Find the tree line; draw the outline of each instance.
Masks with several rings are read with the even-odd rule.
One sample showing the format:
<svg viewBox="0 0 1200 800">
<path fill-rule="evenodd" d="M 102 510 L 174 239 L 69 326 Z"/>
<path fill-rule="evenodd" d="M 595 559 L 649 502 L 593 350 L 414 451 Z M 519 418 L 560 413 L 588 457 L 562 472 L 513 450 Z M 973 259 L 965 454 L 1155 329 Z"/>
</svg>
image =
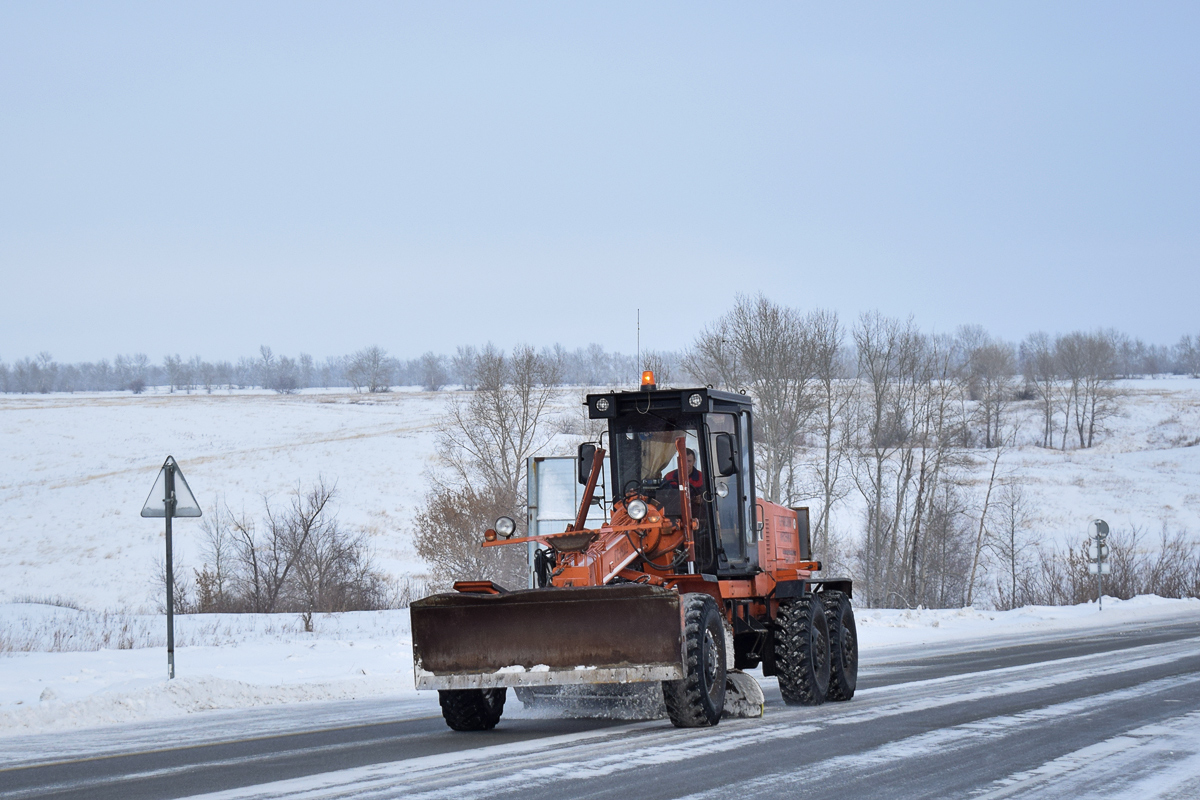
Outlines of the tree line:
<svg viewBox="0 0 1200 800">
<path fill-rule="evenodd" d="M 452 356 L 428 352 L 414 359 L 398 359 L 379 346 L 366 347 L 352 354 L 318 360 L 303 352 L 294 358 L 274 352 L 272 348 L 261 345 L 257 357 L 243 357 L 235 361 L 207 361 L 198 356 L 187 359 L 175 354 L 153 363 L 146 354 L 118 355 L 111 361 L 58 363 L 48 351 L 7 364 L 0 360 L 0 393 L 27 393 L 125 391 L 140 393 L 151 387 L 163 387 L 172 392 L 209 392 L 259 388 L 287 394 L 310 388 L 347 388 L 372 393 L 389 391 L 392 387 L 411 386 L 434 392 L 453 386 L 469 389 L 481 349 L 473 346 L 459 347 Z M 560 382 L 571 385 L 614 385 L 635 382 L 639 367 L 635 356 L 607 351 L 597 343 L 570 351 L 560 345 L 541 349 L 539 356 L 555 363 Z M 674 361 L 674 354 L 642 354 L 665 364 Z"/>
<path fill-rule="evenodd" d="M 304 353 L 292 358 L 261 345 L 256 356 L 229 361 L 167 355 L 157 363 L 144 353 L 126 354 L 93 362 L 60 363 L 47 351 L 9 363 L 0 359 L 0 393 L 27 393 L 126 391 L 139 393 L 152 386 L 187 392 L 260 388 L 286 394 L 312 388 L 351 388 L 357 391 L 383 392 L 397 386 L 412 386 L 435 392 L 451 386 L 471 389 L 471 376 L 481 348 L 463 345 L 450 355 L 429 352 L 411 359 L 396 358 L 379 346 L 370 346 L 351 354 L 320 359 Z M 1032 334 L 1018 345 L 998 341 L 978 356 L 981 369 L 1017 374 L 1014 365 L 1018 365 L 1032 390 L 1065 372 L 1079 372 L 1088 358 L 1100 358 L 1114 377 L 1169 374 L 1200 376 L 1200 336 L 1185 335 L 1173 346 L 1148 344 L 1114 330 L 1099 335 L 1082 333 L 1053 337 L 1043 333 Z M 642 368 L 653 368 L 664 377 L 694 377 L 681 366 L 688 353 L 649 350 L 640 356 L 607 351 L 597 343 L 572 350 L 556 345 L 539 349 L 538 356 L 554 363 L 562 385 L 595 386 L 634 384 Z M 1073 406 L 1075 395 L 1070 398 L 1046 396 L 1046 443 L 1055 429 L 1061 434 L 1069 423 L 1078 429 L 1079 419 L 1056 422 L 1060 407 L 1070 405 L 1085 421 L 1091 418 L 1087 408 Z M 976 325 L 961 329 L 964 340 L 987 334 Z M 1088 347 L 1095 341 L 1102 342 L 1102 352 Z"/>
</svg>

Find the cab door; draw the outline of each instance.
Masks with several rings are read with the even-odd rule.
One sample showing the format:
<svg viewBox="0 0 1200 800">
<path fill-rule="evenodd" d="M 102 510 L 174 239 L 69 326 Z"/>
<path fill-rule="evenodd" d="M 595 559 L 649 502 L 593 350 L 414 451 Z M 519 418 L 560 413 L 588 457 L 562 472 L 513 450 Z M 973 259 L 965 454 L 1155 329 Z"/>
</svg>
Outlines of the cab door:
<svg viewBox="0 0 1200 800">
<path fill-rule="evenodd" d="M 736 416 L 728 413 L 711 413 L 706 415 L 707 451 L 709 455 L 708 473 L 712 478 L 709 485 L 712 496 L 718 553 L 718 572 L 742 572 L 750 567 L 750 556 L 748 552 L 744 509 L 747 493 L 744 487 L 744 452 Z M 719 475 L 716 463 L 717 439 L 722 434 L 732 436 L 738 453 L 738 471 L 725 476 Z"/>
</svg>

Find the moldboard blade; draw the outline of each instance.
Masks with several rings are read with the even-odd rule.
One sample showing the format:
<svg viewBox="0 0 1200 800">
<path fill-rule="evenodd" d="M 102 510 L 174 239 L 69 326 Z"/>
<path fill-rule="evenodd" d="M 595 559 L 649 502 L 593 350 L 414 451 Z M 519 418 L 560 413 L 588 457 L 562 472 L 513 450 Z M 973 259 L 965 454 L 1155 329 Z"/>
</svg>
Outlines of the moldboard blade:
<svg viewBox="0 0 1200 800">
<path fill-rule="evenodd" d="M 628 585 L 525 590 L 502 594 L 439 594 L 417 601 L 410 607 L 417 688 L 446 689 L 672 680 L 683 678 L 681 617 L 678 592 L 657 587 Z"/>
</svg>

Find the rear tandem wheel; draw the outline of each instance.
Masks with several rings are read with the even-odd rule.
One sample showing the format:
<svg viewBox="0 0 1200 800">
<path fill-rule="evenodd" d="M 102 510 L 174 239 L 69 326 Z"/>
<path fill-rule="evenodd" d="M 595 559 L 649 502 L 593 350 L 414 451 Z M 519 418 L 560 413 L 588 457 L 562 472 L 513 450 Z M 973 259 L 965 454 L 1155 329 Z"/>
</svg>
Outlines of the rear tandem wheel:
<svg viewBox="0 0 1200 800">
<path fill-rule="evenodd" d="M 855 693 L 858 667 L 858 641 L 853 611 L 849 597 L 842 591 L 826 591 L 822 595 L 829 634 L 830 654 L 830 679 L 826 699 L 833 701 L 849 701 Z"/>
<path fill-rule="evenodd" d="M 774 640 L 775 669 L 783 699 L 788 705 L 818 705 L 824 702 L 830 684 L 830 636 L 823 601 L 814 595 L 810 595 L 781 605 L 776 621 Z"/>
</svg>

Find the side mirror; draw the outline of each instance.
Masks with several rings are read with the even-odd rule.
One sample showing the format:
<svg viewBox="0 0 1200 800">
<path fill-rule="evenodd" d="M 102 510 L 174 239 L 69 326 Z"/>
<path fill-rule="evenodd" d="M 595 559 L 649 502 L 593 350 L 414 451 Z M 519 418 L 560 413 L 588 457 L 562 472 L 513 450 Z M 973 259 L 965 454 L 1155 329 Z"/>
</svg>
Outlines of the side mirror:
<svg viewBox="0 0 1200 800">
<path fill-rule="evenodd" d="M 597 447 L 595 443 L 582 443 L 578 449 L 578 462 L 577 466 L 578 478 L 578 483 L 582 485 L 586 485 L 590 477 Z"/>
<path fill-rule="evenodd" d="M 717 433 L 715 439 L 715 468 L 718 476 L 723 477 L 734 474 L 738 471 L 737 462 L 737 455 L 732 434 L 728 433 Z"/>
</svg>

